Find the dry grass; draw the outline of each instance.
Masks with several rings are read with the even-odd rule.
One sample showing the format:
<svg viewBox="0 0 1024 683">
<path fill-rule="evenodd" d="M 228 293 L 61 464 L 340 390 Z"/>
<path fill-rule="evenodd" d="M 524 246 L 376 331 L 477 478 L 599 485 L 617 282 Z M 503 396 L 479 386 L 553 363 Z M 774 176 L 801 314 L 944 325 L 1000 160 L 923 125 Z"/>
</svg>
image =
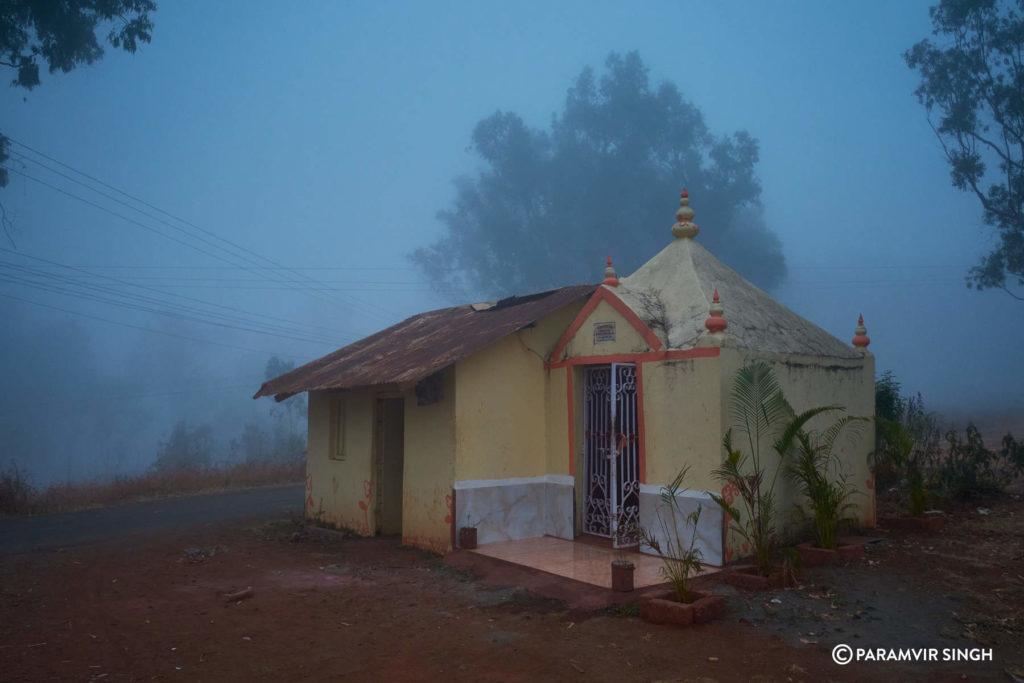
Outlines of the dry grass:
<svg viewBox="0 0 1024 683">
<path fill-rule="evenodd" d="M 27 482 L 21 472 L 16 469 L 0 473 L 0 514 L 43 514 L 114 505 L 139 500 L 210 491 L 302 482 L 305 469 L 305 456 L 284 462 L 255 462 L 199 469 L 185 468 L 157 473 L 153 472 L 133 477 L 120 477 L 107 481 L 60 484 L 38 491 Z"/>
</svg>

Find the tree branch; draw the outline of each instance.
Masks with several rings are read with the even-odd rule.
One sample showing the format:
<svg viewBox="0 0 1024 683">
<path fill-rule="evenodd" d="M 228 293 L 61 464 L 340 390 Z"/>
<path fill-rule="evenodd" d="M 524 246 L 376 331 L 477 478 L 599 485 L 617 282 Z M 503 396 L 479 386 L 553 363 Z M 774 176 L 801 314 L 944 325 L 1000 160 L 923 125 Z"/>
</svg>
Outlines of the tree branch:
<svg viewBox="0 0 1024 683">
<path fill-rule="evenodd" d="M 1000 288 L 1013 298 L 1021 302 L 1024 302 L 1024 297 L 1018 295 L 1009 290 L 1009 288 L 1005 284 L 1001 284 Z"/>
</svg>

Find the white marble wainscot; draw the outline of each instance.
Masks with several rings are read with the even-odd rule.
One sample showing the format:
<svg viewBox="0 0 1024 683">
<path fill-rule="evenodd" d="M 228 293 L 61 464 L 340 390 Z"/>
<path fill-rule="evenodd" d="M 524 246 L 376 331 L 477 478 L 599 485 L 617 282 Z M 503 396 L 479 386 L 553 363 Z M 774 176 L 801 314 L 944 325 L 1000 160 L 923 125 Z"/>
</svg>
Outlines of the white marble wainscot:
<svg viewBox="0 0 1024 683">
<path fill-rule="evenodd" d="M 697 529 L 696 547 L 702 551 L 704 564 L 719 566 L 723 564 L 724 513 L 707 492 L 687 490 L 676 494 L 679 508 L 676 514 L 676 521 L 680 538 L 687 547 L 692 533 L 687 517 L 699 506 L 701 511 Z M 640 489 L 639 514 L 641 526 L 653 534 L 657 539 L 663 550 L 667 549 L 666 536 L 672 533 L 670 528 L 672 517 L 667 503 L 661 499 L 662 487 L 642 483 Z M 641 552 L 654 555 L 658 554 L 648 546 L 642 546 Z"/>
<path fill-rule="evenodd" d="M 548 535 L 573 540 L 573 526 L 574 482 L 570 475 L 545 475 L 540 477 L 456 481 L 456 527 L 476 526 L 478 544 L 537 537 Z"/>
<path fill-rule="evenodd" d="M 570 540 L 574 540 L 574 513 L 575 497 L 574 480 L 572 476 L 566 475 L 547 475 L 545 483 L 545 534 L 551 536 Z"/>
</svg>

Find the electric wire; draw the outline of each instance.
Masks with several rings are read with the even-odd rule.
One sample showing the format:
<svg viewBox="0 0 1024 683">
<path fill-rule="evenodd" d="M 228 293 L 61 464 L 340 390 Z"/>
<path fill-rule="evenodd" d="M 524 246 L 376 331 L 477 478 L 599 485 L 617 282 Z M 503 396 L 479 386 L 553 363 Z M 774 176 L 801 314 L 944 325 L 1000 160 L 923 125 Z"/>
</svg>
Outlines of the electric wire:
<svg viewBox="0 0 1024 683">
<path fill-rule="evenodd" d="M 42 272 L 27 266 L 0 261 L 0 266 L 17 271 L 5 273 L 6 281 L 38 288 L 48 291 L 91 298 L 107 303 L 164 314 L 173 312 L 203 322 L 217 323 L 226 321 L 243 323 L 260 326 L 269 331 L 279 331 L 286 334 L 294 333 L 291 329 L 220 313 L 211 313 L 172 302 L 144 295 L 118 291 L 109 287 L 86 282 L 58 274 Z M 70 289 L 67 285 L 93 292 L 88 294 Z M 167 311 L 155 310 L 147 307 L 153 305 L 166 307 Z M 34 278 L 43 278 L 51 282 L 44 282 Z M 320 343 L 331 343 L 321 339 L 316 339 Z M 146 308 L 141 308 L 137 304 L 145 304 Z M 110 295 L 119 298 L 109 299 Z"/>
<path fill-rule="evenodd" d="M 7 167 L 8 171 L 33 181 L 62 194 L 91 206 L 178 244 L 214 259 L 231 264 L 229 260 L 219 255 L 168 234 L 144 223 L 119 213 L 102 205 L 80 196 L 19 170 Z M 323 294 L 304 286 L 287 288 L 314 294 Z M 373 309 L 369 309 L 371 314 L 381 318 L 386 318 Z"/>
<path fill-rule="evenodd" d="M 236 254 L 200 236 L 195 236 L 188 231 L 165 220 L 144 211 L 65 174 L 50 168 L 29 157 L 24 156 L 14 152 L 15 155 L 25 160 L 35 163 L 41 167 L 82 187 L 140 214 L 165 225 L 214 249 L 219 250 L 262 270 L 264 267 L 248 258 Z M 70 197 L 83 201 L 123 219 L 145 228 L 149 231 L 206 255 L 226 263 L 233 263 L 221 256 L 189 244 L 171 236 L 160 230 L 133 220 L 119 213 L 111 211 L 74 194 L 70 193 L 26 173 L 9 169 L 17 174 L 63 193 Z M 307 289 L 302 283 L 298 283 L 291 279 L 287 278 L 279 281 L 299 285 L 288 288 L 302 291 Z M 255 274 L 260 273 L 246 266 L 238 266 Z"/>
<path fill-rule="evenodd" d="M 176 298 L 233 313 L 239 313 L 252 319 L 263 318 L 287 324 L 288 328 L 277 325 L 271 326 L 256 320 L 249 320 L 244 317 L 225 314 L 220 314 L 235 321 L 256 324 L 286 332 L 294 332 L 294 326 L 303 327 L 313 330 L 318 330 L 353 339 L 359 338 L 355 334 L 317 325 L 306 324 L 264 313 L 257 313 L 234 307 L 207 301 L 146 286 L 128 282 L 122 279 L 92 272 L 83 268 L 59 263 L 55 261 L 0 247 L 0 252 L 18 256 L 51 266 L 69 270 L 127 286 Z M 189 307 L 162 299 L 152 299 L 154 303 L 189 311 L 196 311 Z M 41 275 L 51 275 L 37 267 L 35 270 Z M 213 315 L 211 312 L 197 311 L 207 315 Z M 96 286 L 91 283 L 83 283 L 84 286 Z"/>
<path fill-rule="evenodd" d="M 90 395 L 89 400 L 95 402 L 133 401 L 184 395 L 194 395 L 198 393 L 222 392 L 222 391 L 250 389 L 254 386 L 254 380 L 248 380 L 243 384 L 240 377 L 223 378 L 222 381 L 235 380 L 236 384 L 226 385 L 218 382 L 215 386 L 204 386 L 202 382 L 197 382 L 195 386 L 188 389 L 143 394 L 107 396 L 94 396 Z M 48 406 L 57 407 L 65 405 L 72 406 L 78 403 L 80 399 L 55 400 L 51 397 L 37 400 L 29 400 L 16 406 L 11 410 L 0 412 L 0 420 L 23 413 L 35 410 L 41 406 Z M 211 378 L 203 378 L 204 382 L 209 382 Z"/>
<path fill-rule="evenodd" d="M 193 250 L 197 251 L 213 258 L 228 263 L 232 263 L 218 255 L 212 253 L 166 234 L 141 222 L 113 211 L 103 206 L 22 172 L 14 169 L 7 169 L 16 174 L 28 178 L 68 196 L 74 198 L 143 228 Z M 302 284 L 301 288 L 293 287 L 283 287 L 277 289 L 287 289 L 316 294 L 321 292 Z M 373 309 L 368 309 L 378 318 L 389 321 L 388 316 L 382 315 Z"/>
<path fill-rule="evenodd" d="M 243 266 L 181 265 L 140 265 L 110 264 L 106 265 L 86 264 L 78 264 L 79 267 L 95 269 L 187 270 L 226 270 L 243 269 Z M 280 267 L 266 266 L 260 268 L 269 271 L 279 269 L 283 270 L 306 271 L 314 270 L 319 271 L 327 270 L 336 271 L 417 271 L 418 268 L 393 266 L 302 266 L 284 266 Z"/>
<path fill-rule="evenodd" d="M 113 289 L 50 273 L 40 272 L 30 267 L 0 261 L 0 266 L 22 272 L 23 276 L 17 278 L 17 273 L 6 274 L 6 281 L 70 295 L 80 294 L 60 285 L 70 285 L 139 303 L 163 306 L 166 310 L 156 310 L 132 305 L 131 308 L 151 312 L 180 314 L 202 322 L 209 322 L 206 318 L 199 319 L 195 316 L 209 316 L 209 313 L 163 300 L 136 294 L 121 292 Z M 288 332 L 292 331 L 284 328 L 275 327 L 236 316 L 227 316 L 219 313 L 219 321 L 231 321 L 263 326 L 265 330 Z M 121 300 L 102 297 L 89 297 L 114 305 L 127 305 Z M 33 277 L 54 280 L 57 284 L 41 282 Z"/>
<path fill-rule="evenodd" d="M 134 201 L 233 248 L 250 255 L 286 272 L 292 272 L 301 279 L 287 278 L 299 284 L 304 284 L 301 280 L 311 283 L 317 284 L 315 279 L 287 267 L 244 246 L 220 236 L 215 233 L 116 187 L 8 136 L 8 140 L 26 150 Z M 94 188 L 49 167 L 39 161 L 14 150 L 16 157 L 31 162 L 138 212 L 151 217 L 177 230 L 209 244 L 209 240 L 204 240 L 179 227 L 166 222 Z M 340 297 L 353 306 L 362 309 L 365 313 L 380 318 L 387 318 L 381 315 L 382 308 L 364 303 L 352 297 Z M 237 254 L 231 254 L 236 258 L 252 263 L 252 261 Z M 224 252 L 231 253 L 228 249 L 220 247 Z M 258 264 L 253 264 L 260 268 L 267 268 Z M 392 315 L 396 315 L 388 311 L 384 311 Z"/>
<path fill-rule="evenodd" d="M 16 158 L 34 163 L 44 169 L 97 194 L 140 214 L 165 225 L 213 248 L 218 249 L 257 268 L 264 268 L 259 264 L 232 252 L 200 236 L 197 236 L 182 228 L 90 186 L 68 175 L 47 166 L 36 160 L 15 151 L 13 153 Z M 43 181 L 22 171 L 8 169 L 17 174 L 61 192 L 73 198 L 81 200 L 98 208 L 102 208 L 112 214 L 141 226 L 154 233 L 222 261 L 229 263 L 226 259 L 172 237 L 161 231 L 128 218 L 116 212 L 110 211 L 98 205 Z M 197 226 L 192 226 L 197 229 L 233 246 L 243 251 L 250 251 L 237 245 Z M 76 170 L 74 171 L 116 191 L 126 196 L 131 196 L 82 172 Z M 132 197 L 136 201 L 146 205 L 152 206 L 142 200 Z M 66 167 L 72 168 L 61 162 L 56 162 Z M 187 224 L 189 223 L 181 219 L 175 219 Z"/>
<path fill-rule="evenodd" d="M 203 339 L 166 331 L 153 329 L 120 321 L 112 320 L 107 318 L 31 300 L 2 292 L 0 292 L 1 297 L 60 312 L 114 325 L 160 335 L 209 345 L 261 354 L 266 357 L 276 355 L 276 352 L 262 349 L 257 349 Z"/>
<path fill-rule="evenodd" d="M 187 248 L 217 260 L 234 265 L 231 261 L 224 257 L 170 235 L 165 232 L 117 212 L 109 208 L 85 198 L 19 170 L 7 167 L 8 171 L 33 181 L 60 193 L 103 211 Z M 304 284 L 287 278 L 276 282 L 291 282 L 294 286 L 285 288 L 313 294 L 321 294 L 321 292 L 310 288 Z M 382 319 L 388 319 L 374 309 L 353 300 L 356 304 L 365 308 L 365 312 Z M 240 266 L 255 274 L 259 273 L 249 267 Z M 334 303 L 328 298 L 323 298 L 330 303 Z M 202 241 L 209 243 L 206 239 Z"/>
<path fill-rule="evenodd" d="M 26 285 L 38 290 L 93 302 L 106 304 L 122 308 L 155 314 L 177 319 L 231 329 L 326 346 L 336 346 L 330 341 L 256 329 L 251 327 L 206 319 L 192 315 L 186 314 L 119 300 L 97 294 L 92 294 L 81 292 L 76 292 L 58 284 L 49 284 L 0 273 L 0 282 L 18 285 Z"/>
</svg>

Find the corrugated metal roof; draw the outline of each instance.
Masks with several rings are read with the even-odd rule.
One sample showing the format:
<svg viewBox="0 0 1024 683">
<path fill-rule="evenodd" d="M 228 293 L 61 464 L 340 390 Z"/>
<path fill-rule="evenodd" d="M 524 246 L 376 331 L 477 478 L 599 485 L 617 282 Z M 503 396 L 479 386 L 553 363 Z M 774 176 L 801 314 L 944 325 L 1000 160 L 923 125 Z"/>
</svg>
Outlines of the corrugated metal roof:
<svg viewBox="0 0 1024 683">
<path fill-rule="evenodd" d="M 597 284 L 572 286 L 501 300 L 482 310 L 475 310 L 472 304 L 422 313 L 264 383 L 254 397 L 274 395 L 278 401 L 306 391 L 416 382 L 453 363 L 537 321 L 555 311 L 594 292 Z"/>
</svg>

